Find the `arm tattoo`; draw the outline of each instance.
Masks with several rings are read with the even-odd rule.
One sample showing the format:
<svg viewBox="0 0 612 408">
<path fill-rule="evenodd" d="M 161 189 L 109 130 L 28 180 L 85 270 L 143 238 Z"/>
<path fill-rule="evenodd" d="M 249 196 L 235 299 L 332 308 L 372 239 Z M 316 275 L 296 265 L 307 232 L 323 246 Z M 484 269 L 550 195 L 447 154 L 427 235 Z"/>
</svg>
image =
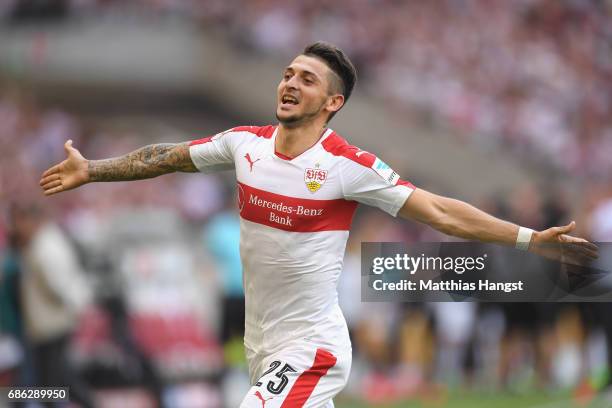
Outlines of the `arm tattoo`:
<svg viewBox="0 0 612 408">
<path fill-rule="evenodd" d="M 175 172 L 196 172 L 197 170 L 190 157 L 188 143 L 182 143 L 178 144 L 156 144 L 146 146 L 120 157 L 101 160 L 90 160 L 88 166 L 89 175 L 91 181 L 123 181 L 144 179 L 156 177 L 165 174 Z"/>
</svg>

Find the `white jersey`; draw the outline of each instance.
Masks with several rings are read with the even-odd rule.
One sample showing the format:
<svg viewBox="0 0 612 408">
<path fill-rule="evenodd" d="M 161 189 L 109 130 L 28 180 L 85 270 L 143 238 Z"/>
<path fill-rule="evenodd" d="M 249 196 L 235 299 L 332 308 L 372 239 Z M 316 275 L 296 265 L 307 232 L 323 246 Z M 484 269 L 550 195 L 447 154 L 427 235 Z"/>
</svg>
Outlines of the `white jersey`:
<svg viewBox="0 0 612 408">
<path fill-rule="evenodd" d="M 256 357 L 274 353 L 289 343 L 304 341 L 332 349 L 351 347 L 346 324 L 338 305 L 337 285 L 352 218 L 358 202 L 377 207 L 395 216 L 414 189 L 413 185 L 400 179 L 399 175 L 372 154 L 350 145 L 329 128 L 314 146 L 292 160 L 275 152 L 276 126 L 235 128 L 191 143 L 190 154 L 194 164 L 202 173 L 235 168 L 238 186 L 241 227 L 240 249 L 243 266 L 243 280 L 246 306 L 245 345 L 250 361 L 257 361 Z"/>
</svg>

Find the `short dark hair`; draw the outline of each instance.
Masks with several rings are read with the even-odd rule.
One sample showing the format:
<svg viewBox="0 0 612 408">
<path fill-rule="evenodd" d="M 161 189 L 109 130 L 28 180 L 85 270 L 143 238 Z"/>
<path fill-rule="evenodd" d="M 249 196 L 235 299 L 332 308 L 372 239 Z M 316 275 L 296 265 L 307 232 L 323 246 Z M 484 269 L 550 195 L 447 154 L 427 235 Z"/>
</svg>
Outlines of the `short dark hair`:
<svg viewBox="0 0 612 408">
<path fill-rule="evenodd" d="M 319 41 L 305 47 L 302 55 L 319 58 L 324 61 L 329 68 L 337 75 L 340 80 L 340 87 L 339 91 L 344 97 L 344 103 L 348 100 L 352 92 L 357 79 L 357 72 L 355 67 L 346 54 L 340 49 L 334 45 L 326 42 Z M 330 115 L 329 120 L 333 117 L 336 112 L 334 112 Z"/>
</svg>

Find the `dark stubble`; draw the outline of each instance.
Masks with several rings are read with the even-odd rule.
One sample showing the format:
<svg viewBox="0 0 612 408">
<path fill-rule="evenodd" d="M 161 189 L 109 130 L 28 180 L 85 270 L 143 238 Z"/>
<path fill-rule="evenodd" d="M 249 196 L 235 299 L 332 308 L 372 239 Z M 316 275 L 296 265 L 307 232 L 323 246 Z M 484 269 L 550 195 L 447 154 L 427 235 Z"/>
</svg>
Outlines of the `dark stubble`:
<svg viewBox="0 0 612 408">
<path fill-rule="evenodd" d="M 305 112 L 300 115 L 294 115 L 287 117 L 281 119 L 276 112 L 276 117 L 279 122 L 284 126 L 288 128 L 296 128 L 308 122 L 315 117 L 320 113 L 325 101 L 322 101 L 318 108 L 313 110 L 309 112 Z"/>
</svg>

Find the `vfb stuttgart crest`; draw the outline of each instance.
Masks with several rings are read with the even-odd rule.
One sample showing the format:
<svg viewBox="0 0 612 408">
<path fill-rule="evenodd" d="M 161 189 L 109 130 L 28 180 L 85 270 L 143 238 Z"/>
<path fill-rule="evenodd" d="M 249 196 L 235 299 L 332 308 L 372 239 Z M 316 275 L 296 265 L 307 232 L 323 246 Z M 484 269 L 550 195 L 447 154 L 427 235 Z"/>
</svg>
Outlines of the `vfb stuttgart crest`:
<svg viewBox="0 0 612 408">
<path fill-rule="evenodd" d="M 326 181 L 328 170 L 323 170 L 316 168 L 315 169 L 311 168 L 306 168 L 304 175 L 304 179 L 307 187 L 311 193 L 317 192 Z"/>
</svg>

